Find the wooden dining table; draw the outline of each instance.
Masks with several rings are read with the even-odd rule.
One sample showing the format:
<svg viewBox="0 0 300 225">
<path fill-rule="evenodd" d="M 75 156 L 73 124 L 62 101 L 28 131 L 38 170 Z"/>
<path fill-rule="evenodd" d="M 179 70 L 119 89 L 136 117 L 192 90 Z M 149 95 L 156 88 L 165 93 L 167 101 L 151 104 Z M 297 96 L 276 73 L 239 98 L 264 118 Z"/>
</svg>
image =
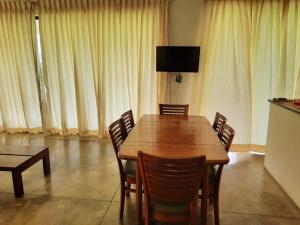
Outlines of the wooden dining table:
<svg viewBox="0 0 300 225">
<path fill-rule="evenodd" d="M 162 157 L 185 158 L 195 157 L 205 155 L 207 165 L 223 165 L 229 162 L 228 156 L 207 118 L 202 116 L 190 116 L 156 115 L 143 115 L 138 121 L 122 145 L 119 152 L 119 158 L 126 160 L 137 160 L 138 155 L 138 151 L 142 151 L 146 153 Z M 142 203 L 141 176 L 137 163 L 136 176 L 136 196 L 137 218 L 137 224 L 142 224 Z M 206 225 L 207 217 L 207 187 L 208 177 L 206 171 L 205 175 L 202 193 L 201 206 L 201 224 Z"/>
</svg>

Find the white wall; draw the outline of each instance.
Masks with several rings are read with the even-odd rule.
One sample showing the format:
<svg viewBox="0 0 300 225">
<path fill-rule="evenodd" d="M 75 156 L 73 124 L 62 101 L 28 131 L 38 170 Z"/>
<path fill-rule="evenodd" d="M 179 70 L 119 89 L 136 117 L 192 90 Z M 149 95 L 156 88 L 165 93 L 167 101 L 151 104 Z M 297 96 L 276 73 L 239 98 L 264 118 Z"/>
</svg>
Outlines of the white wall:
<svg viewBox="0 0 300 225">
<path fill-rule="evenodd" d="M 201 9 L 202 7 L 202 0 L 171 0 L 169 7 L 169 22 L 168 26 L 169 30 L 169 45 L 189 45 L 198 44 L 199 40 L 198 36 L 199 34 Z"/>
<path fill-rule="evenodd" d="M 265 167 L 286 192 L 295 203 L 300 209 L 300 193 L 299 189 L 300 185 L 300 177 L 299 173 L 300 167 L 299 161 L 300 157 L 299 141 L 300 133 L 299 126 L 300 128 L 300 114 L 296 113 L 277 105 L 271 103 L 270 108 L 268 133 L 266 149 L 266 155 L 264 163 Z"/>
<path fill-rule="evenodd" d="M 169 45 L 183 45 L 181 46 L 199 45 L 200 25 L 200 19 L 203 0 L 171 0 L 169 4 L 169 18 L 168 22 L 169 40 Z M 191 104 L 192 96 L 192 87 L 195 82 L 199 79 L 198 74 L 187 73 L 183 73 L 183 79 L 181 84 L 175 83 L 175 75 L 169 74 L 168 80 L 167 95 L 167 103 L 170 103 L 170 95 L 171 97 L 171 103 L 176 104 L 183 104 L 187 103 Z M 201 52 L 200 54 L 200 60 L 201 58 Z"/>
</svg>

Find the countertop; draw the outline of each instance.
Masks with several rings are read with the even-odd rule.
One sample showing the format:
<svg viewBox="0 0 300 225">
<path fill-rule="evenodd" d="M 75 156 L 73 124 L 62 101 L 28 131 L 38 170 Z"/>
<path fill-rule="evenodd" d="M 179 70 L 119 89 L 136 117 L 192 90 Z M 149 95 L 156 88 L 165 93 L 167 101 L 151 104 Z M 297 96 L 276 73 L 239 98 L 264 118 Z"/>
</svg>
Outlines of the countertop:
<svg viewBox="0 0 300 225">
<path fill-rule="evenodd" d="M 277 105 L 287 109 L 296 113 L 300 114 L 300 105 L 296 105 L 293 100 L 287 100 L 289 99 L 285 100 L 271 99 L 270 98 L 269 102 Z"/>
</svg>

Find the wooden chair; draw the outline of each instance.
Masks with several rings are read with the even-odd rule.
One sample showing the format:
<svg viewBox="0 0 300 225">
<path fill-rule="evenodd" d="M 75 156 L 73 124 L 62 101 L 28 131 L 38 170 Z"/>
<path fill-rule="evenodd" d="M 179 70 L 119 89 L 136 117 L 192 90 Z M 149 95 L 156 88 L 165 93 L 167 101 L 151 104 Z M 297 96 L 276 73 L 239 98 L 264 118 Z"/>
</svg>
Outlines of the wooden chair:
<svg viewBox="0 0 300 225">
<path fill-rule="evenodd" d="M 159 223 L 175 223 L 196 224 L 196 213 L 199 185 L 204 175 L 205 165 L 205 155 L 198 158 L 180 159 L 169 159 L 157 157 L 140 152 L 138 152 L 138 160 L 141 173 L 144 192 L 145 225 L 147 225 L 154 221 Z"/>
<path fill-rule="evenodd" d="M 214 122 L 212 128 L 213 126 L 213 128 L 216 132 L 218 136 L 220 136 L 224 125 L 226 123 L 227 119 L 226 117 L 218 112 L 217 112 L 215 116 Z"/>
<path fill-rule="evenodd" d="M 220 184 L 223 167 L 223 165 L 217 165 L 219 166 L 214 166 L 208 167 L 209 172 L 209 198 L 213 201 L 214 207 L 214 211 L 215 225 L 219 225 L 220 224 L 219 219 L 219 196 Z M 221 134 L 219 137 L 220 140 L 224 146 L 225 149 L 227 153 L 228 152 L 230 148 L 233 139 L 235 135 L 235 133 L 234 129 L 227 124 L 224 124 Z"/>
<path fill-rule="evenodd" d="M 130 110 L 126 112 L 121 115 L 122 120 L 124 128 L 126 132 L 126 136 L 127 136 L 134 126 L 135 124 L 134 125 L 134 120 L 132 110 Z"/>
<path fill-rule="evenodd" d="M 188 114 L 189 106 L 188 104 L 182 105 L 165 104 L 159 104 L 160 114 L 161 115 L 182 115 L 187 116 Z"/>
<path fill-rule="evenodd" d="M 233 139 L 235 135 L 235 131 L 230 125 L 226 124 L 224 124 L 221 134 L 219 138 L 223 145 L 224 145 L 226 152 L 228 152 L 232 143 Z"/>
<path fill-rule="evenodd" d="M 125 195 L 126 191 L 129 195 L 129 192 L 136 192 L 136 190 L 135 189 L 131 189 L 131 184 L 135 184 L 136 178 L 136 162 L 134 161 L 128 160 L 123 164 L 121 160 L 119 159 L 118 154 L 121 145 L 125 139 L 126 137 L 123 125 L 122 124 L 122 119 L 118 119 L 118 120 L 112 123 L 108 128 L 109 132 L 111 138 L 118 164 L 120 176 L 121 190 L 121 197 L 119 213 L 119 217 L 122 218 L 123 216 L 125 197 Z"/>
</svg>

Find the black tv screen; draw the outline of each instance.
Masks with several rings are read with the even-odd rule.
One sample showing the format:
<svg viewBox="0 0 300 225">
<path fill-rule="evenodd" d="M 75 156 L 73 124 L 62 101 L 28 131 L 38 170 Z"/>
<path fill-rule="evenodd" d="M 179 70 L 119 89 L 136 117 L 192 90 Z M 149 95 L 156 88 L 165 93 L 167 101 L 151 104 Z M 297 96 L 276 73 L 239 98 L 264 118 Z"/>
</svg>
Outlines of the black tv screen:
<svg viewBox="0 0 300 225">
<path fill-rule="evenodd" d="M 156 49 L 156 71 L 165 72 L 198 72 L 199 67 L 200 47 L 198 46 L 157 46 Z"/>
</svg>

